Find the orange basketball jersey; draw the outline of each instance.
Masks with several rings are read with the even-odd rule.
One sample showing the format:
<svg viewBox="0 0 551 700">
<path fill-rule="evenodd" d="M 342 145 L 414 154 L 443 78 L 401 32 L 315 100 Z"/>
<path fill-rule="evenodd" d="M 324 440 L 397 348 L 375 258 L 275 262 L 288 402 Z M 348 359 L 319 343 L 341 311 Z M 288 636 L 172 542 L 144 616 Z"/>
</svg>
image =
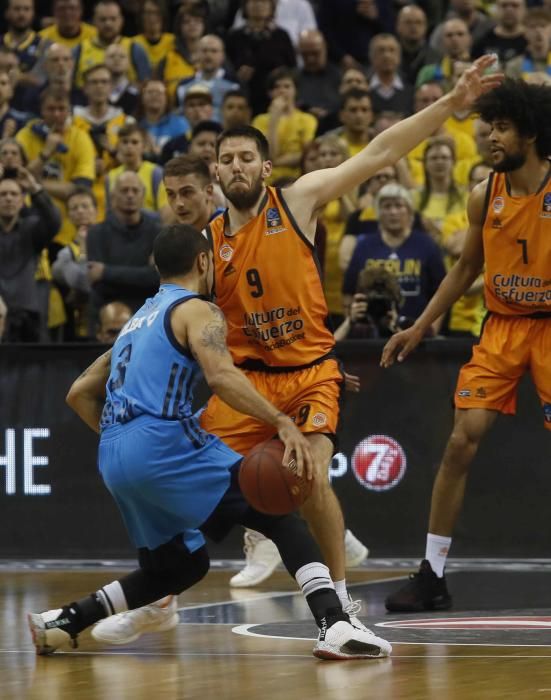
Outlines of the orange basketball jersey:
<svg viewBox="0 0 551 700">
<path fill-rule="evenodd" d="M 281 192 L 269 186 L 257 215 L 231 236 L 226 234 L 227 213 L 220 214 L 207 226 L 207 234 L 212 241 L 215 263 L 215 289 L 217 303 L 225 314 L 228 325 L 228 345 L 236 365 L 254 368 L 297 368 L 310 365 L 331 353 L 335 343 L 333 335 L 326 325 L 328 312 L 320 276 L 312 246 L 296 225 Z"/>
<path fill-rule="evenodd" d="M 518 197 L 509 195 L 505 173 L 493 173 L 491 177 L 488 190 L 487 210 L 483 227 L 483 239 L 485 262 L 485 293 L 486 305 L 489 311 L 506 315 L 527 315 L 551 312 L 551 178 L 550 173 L 536 194 Z"/>
</svg>

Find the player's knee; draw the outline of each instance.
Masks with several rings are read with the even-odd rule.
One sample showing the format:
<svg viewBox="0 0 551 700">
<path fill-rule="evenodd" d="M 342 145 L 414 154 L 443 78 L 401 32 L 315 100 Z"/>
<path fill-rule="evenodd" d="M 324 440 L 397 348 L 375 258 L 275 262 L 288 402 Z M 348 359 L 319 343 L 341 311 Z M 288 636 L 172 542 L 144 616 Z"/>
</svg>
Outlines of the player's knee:
<svg viewBox="0 0 551 700">
<path fill-rule="evenodd" d="M 179 537 L 153 550 L 140 550 L 139 564 L 142 569 L 156 578 L 162 578 L 164 585 L 167 594 L 178 594 L 200 581 L 207 573 L 210 567 L 210 559 L 205 545 L 194 552 L 190 552 Z"/>
</svg>

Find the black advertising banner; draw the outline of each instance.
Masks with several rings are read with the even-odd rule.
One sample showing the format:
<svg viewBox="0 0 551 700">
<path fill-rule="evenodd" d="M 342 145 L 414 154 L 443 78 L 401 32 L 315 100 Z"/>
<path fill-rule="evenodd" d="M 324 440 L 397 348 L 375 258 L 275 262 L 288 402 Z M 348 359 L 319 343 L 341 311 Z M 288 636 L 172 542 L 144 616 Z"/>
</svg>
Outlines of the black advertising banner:
<svg viewBox="0 0 551 700">
<path fill-rule="evenodd" d="M 73 379 L 104 350 L 98 346 L 5 346 L 0 346 L 0 495 L 2 531 L 0 557 L 108 559 L 133 556 L 115 504 L 102 484 L 96 465 L 97 438 L 66 406 L 64 397 Z M 339 451 L 330 468 L 331 481 L 343 506 L 347 526 L 368 546 L 374 556 L 417 556 L 423 553 L 432 485 L 453 421 L 452 399 L 458 368 L 470 356 L 470 343 L 461 341 L 433 341 L 425 344 L 402 365 L 384 371 L 378 367 L 381 346 L 373 341 L 345 342 L 338 348 L 347 370 L 361 376 L 362 392 L 344 395 Z M 468 484 L 465 507 L 455 537 L 452 555 L 548 557 L 551 551 L 551 520 L 548 515 L 548 500 L 551 493 L 551 435 L 544 428 L 544 415 L 529 378 L 521 383 L 517 417 L 499 417 L 476 457 Z M 239 532 L 210 550 L 214 557 L 241 557 Z M 207 398 L 204 390 L 198 399 Z"/>
</svg>

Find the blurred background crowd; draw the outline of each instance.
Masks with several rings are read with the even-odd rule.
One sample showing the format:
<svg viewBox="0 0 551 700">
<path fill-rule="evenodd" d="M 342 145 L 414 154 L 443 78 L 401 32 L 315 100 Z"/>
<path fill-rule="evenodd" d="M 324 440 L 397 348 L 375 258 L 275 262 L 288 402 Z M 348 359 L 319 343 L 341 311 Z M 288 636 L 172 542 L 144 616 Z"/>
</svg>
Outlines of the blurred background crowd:
<svg viewBox="0 0 551 700">
<path fill-rule="evenodd" d="M 251 123 L 268 137 L 274 166 L 270 184 L 284 187 L 305 172 L 334 167 L 360 151 L 378 133 L 443 96 L 475 58 L 485 53 L 497 53 L 500 68 L 509 76 L 537 82 L 551 81 L 551 0 L 478 0 L 129 0 L 100 0 L 94 4 L 77 0 L 6 0 L 0 31 L 0 335 L 2 342 L 113 342 L 120 328 L 159 284 L 151 257 L 153 241 L 161 225 L 174 220 L 162 181 L 163 167 L 171 158 L 187 153 L 205 162 L 214 181 L 215 141 L 222 129 Z M 461 251 L 467 228 L 466 202 L 469 191 L 488 176 L 489 127 L 470 113 L 456 113 L 435 133 L 392 167 L 385 167 L 356 190 L 328 204 L 319 214 L 317 245 L 329 309 L 338 339 L 386 336 L 416 319 Z M 485 311 L 481 279 L 432 328 L 433 335 L 477 337 Z M 226 206 L 217 185 L 200 180 L 182 216 L 195 224 L 206 200 L 215 212 Z"/>
</svg>

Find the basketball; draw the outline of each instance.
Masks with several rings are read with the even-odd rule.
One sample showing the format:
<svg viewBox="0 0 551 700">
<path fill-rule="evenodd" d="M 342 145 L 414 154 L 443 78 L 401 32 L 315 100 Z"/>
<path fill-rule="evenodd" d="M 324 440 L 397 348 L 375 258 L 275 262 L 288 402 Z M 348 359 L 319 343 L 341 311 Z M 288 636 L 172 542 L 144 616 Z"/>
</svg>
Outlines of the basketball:
<svg viewBox="0 0 551 700">
<path fill-rule="evenodd" d="M 286 514 L 296 510 L 305 502 L 311 493 L 313 481 L 296 475 L 296 465 L 292 468 L 283 466 L 282 461 L 285 450 L 283 443 L 276 438 L 257 445 L 243 460 L 239 472 L 239 484 L 242 492 L 249 504 L 259 511 L 267 514 L 278 515 Z"/>
</svg>

